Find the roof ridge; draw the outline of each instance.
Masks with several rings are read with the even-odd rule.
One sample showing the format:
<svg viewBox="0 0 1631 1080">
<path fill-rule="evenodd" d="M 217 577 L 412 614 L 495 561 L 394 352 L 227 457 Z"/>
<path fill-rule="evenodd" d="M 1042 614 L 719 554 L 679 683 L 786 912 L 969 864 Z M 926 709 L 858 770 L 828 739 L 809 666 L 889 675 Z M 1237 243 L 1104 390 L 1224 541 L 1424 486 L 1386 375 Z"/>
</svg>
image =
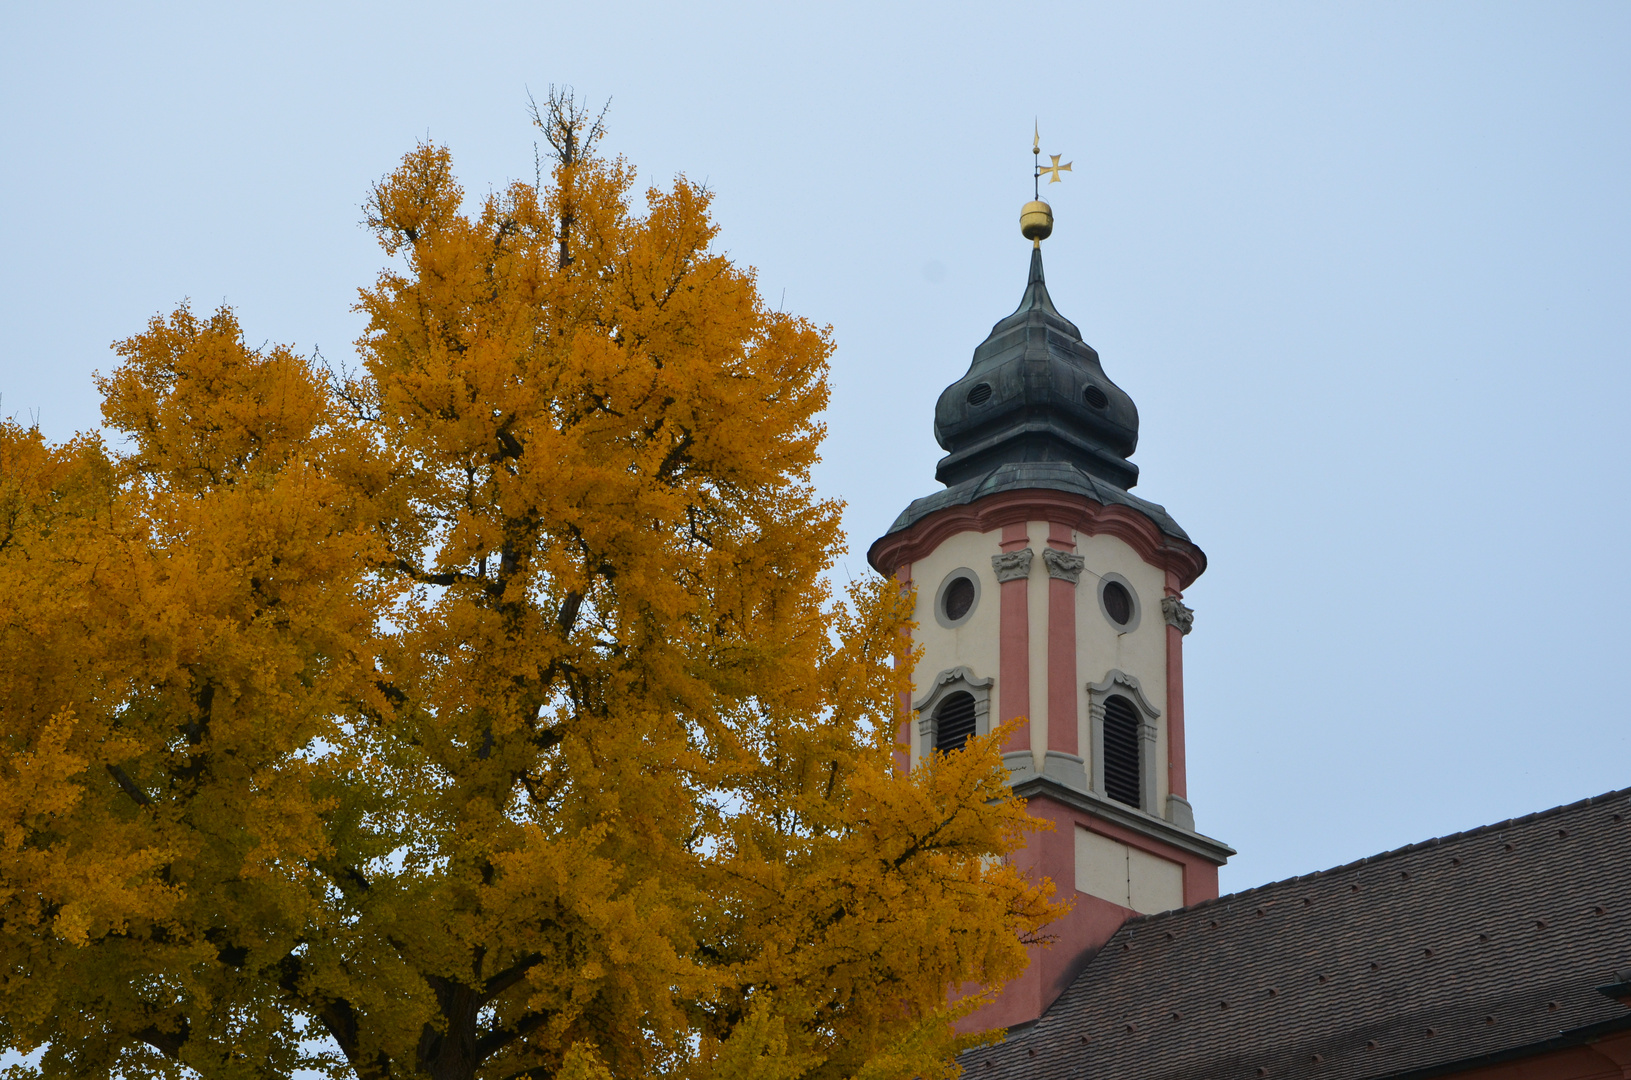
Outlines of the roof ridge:
<svg viewBox="0 0 1631 1080">
<path fill-rule="evenodd" d="M 1443 844 L 1506 828 L 1532 823 L 1537 820 L 1621 797 L 1631 796 L 1631 785 L 1535 812 L 1416 842 L 1324 869 L 1272 881 L 1168 911 L 1133 916 L 1126 920 L 1111 941 L 1130 926 L 1243 898 L 1292 883 L 1318 878 Z"/>
</svg>

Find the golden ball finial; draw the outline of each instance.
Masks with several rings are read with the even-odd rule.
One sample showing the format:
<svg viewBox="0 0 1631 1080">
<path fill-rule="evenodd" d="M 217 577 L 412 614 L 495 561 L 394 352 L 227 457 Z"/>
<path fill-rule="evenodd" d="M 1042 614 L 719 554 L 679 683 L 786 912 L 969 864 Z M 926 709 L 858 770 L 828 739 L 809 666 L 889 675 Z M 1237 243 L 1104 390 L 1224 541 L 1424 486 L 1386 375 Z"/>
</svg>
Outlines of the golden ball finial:
<svg viewBox="0 0 1631 1080">
<path fill-rule="evenodd" d="M 1033 200 L 1023 206 L 1020 219 L 1022 236 L 1037 243 L 1050 236 L 1053 226 L 1053 217 L 1050 205 L 1040 200 Z"/>
</svg>

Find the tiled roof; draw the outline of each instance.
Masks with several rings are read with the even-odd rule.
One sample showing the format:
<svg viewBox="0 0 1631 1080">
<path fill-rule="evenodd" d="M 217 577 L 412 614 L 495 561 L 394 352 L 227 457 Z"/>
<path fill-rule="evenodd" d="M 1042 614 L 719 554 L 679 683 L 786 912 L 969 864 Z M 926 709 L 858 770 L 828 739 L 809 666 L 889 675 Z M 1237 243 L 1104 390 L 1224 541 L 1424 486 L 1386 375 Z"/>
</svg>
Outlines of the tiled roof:
<svg viewBox="0 0 1631 1080">
<path fill-rule="evenodd" d="M 1417 844 L 1322 872 L 1277 882 L 1175 911 L 1128 920 L 1038 1023 L 1013 1030 L 1002 1044 L 970 1050 L 961 1059 L 969 1080 L 1222 1080 L 1299 1077 L 1351 1080 L 1425 1072 L 1617 1026 L 1631 1027 L 1631 1009 L 1596 990 L 1631 975 L 1631 788 L 1555 809 Z"/>
<path fill-rule="evenodd" d="M 913 501 L 893 522 L 886 535 L 902 531 L 931 514 L 948 507 L 967 505 L 987 496 L 1013 490 L 1054 490 L 1080 495 L 1106 506 L 1121 505 L 1137 511 L 1148 517 L 1165 535 L 1188 541 L 1188 535 L 1162 506 L 1134 495 L 1105 480 L 1095 477 L 1068 461 L 1006 462 L 984 475 L 952 485 L 943 490 Z"/>
</svg>

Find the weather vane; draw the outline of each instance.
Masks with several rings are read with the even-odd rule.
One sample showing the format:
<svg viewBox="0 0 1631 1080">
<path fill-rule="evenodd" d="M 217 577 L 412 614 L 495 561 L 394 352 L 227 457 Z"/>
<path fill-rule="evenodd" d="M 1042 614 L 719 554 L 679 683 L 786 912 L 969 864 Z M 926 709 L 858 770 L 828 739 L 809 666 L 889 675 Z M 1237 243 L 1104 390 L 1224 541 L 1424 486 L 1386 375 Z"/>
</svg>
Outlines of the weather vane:
<svg viewBox="0 0 1631 1080">
<path fill-rule="evenodd" d="M 1072 171 L 1073 161 L 1060 165 L 1061 155 L 1049 155 L 1052 163 L 1047 166 L 1040 165 L 1040 142 L 1039 127 L 1034 125 L 1033 151 L 1034 161 L 1033 194 L 1039 200 L 1039 187 L 1040 177 L 1045 174 L 1050 175 L 1050 184 L 1060 182 L 1062 172 Z"/>
<path fill-rule="evenodd" d="M 1073 163 L 1060 163 L 1060 155 L 1049 155 L 1052 163 L 1045 167 L 1039 162 L 1041 157 L 1039 126 L 1034 126 L 1033 149 L 1034 166 L 1033 175 L 1033 200 L 1024 206 L 1021 213 L 1021 230 L 1024 237 L 1033 241 L 1033 245 L 1039 248 L 1040 242 L 1051 234 L 1053 221 L 1051 207 L 1040 199 L 1040 177 L 1045 173 L 1050 176 L 1050 184 L 1061 181 L 1061 173 L 1071 171 Z"/>
</svg>

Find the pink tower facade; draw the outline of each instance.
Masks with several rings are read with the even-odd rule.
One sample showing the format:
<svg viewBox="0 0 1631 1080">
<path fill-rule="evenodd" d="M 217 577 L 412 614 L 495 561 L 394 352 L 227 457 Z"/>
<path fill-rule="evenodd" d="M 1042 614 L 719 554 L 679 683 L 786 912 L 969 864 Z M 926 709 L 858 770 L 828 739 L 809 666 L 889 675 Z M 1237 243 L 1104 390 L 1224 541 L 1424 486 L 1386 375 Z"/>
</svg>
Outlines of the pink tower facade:
<svg viewBox="0 0 1631 1080">
<path fill-rule="evenodd" d="M 1027 718 L 1003 748 L 1012 784 L 1031 814 L 1055 827 L 1035 832 L 1015 860 L 1054 883 L 1071 911 L 1046 930 L 1054 944 L 1035 948 L 1028 971 L 967 1022 L 971 1030 L 1035 1021 L 1129 916 L 1180 907 L 1218 896 L 1217 870 L 1233 850 L 1196 831 L 1185 778 L 1182 646 L 1194 620 L 1181 593 L 1205 570 L 1205 556 L 1161 507 L 1132 495 L 1138 417 L 1131 399 L 1104 374 L 1097 354 L 1055 309 L 1047 292 L 1038 245 L 1022 303 L 976 351 L 969 372 L 943 392 L 936 409 L 935 436 L 948 453 L 936 470 L 945 490 L 914 502 L 868 552 L 873 568 L 917 589 L 915 644 L 923 648 L 904 732 L 911 767 L 936 751 L 946 752 L 1012 718 Z"/>
</svg>

